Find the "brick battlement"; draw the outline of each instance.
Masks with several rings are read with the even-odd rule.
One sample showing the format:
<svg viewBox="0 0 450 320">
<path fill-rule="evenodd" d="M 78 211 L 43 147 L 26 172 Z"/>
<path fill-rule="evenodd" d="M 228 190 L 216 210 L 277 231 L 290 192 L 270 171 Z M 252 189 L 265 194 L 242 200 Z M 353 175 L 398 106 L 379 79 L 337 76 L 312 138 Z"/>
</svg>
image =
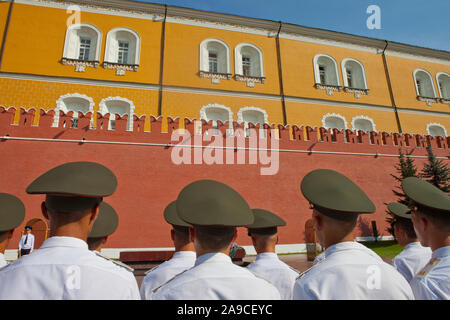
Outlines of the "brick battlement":
<svg viewBox="0 0 450 320">
<path fill-rule="evenodd" d="M 91 113 L 78 113 L 77 127 L 72 127 L 73 112 L 65 113 L 59 110 L 58 126 L 54 126 L 55 111 L 36 110 L 32 108 L 30 110 L 0 107 L 0 136 L 15 138 L 34 138 L 60 140 L 127 142 L 133 143 L 164 144 L 171 145 L 176 144 L 181 140 L 171 141 L 172 133 L 178 129 L 187 130 L 192 136 L 204 133 L 213 128 L 213 121 L 183 119 L 177 118 L 150 117 L 133 115 L 133 122 L 132 131 L 128 126 L 128 115 L 120 116 L 115 114 L 115 127 L 112 131 L 109 127 L 110 114 L 95 113 L 94 120 Z M 450 142 L 450 137 L 435 137 L 427 135 L 390 133 L 384 132 L 366 132 L 347 129 L 343 130 L 331 129 L 303 126 L 274 124 L 270 125 L 249 124 L 250 132 L 250 137 L 245 137 L 244 123 L 233 122 L 233 123 L 217 121 L 217 126 L 214 130 L 214 135 L 235 139 L 243 139 L 245 147 L 254 147 L 251 141 L 255 139 L 264 139 L 274 137 L 278 142 L 280 150 L 306 150 L 311 153 L 327 151 L 331 152 L 366 153 L 378 155 L 397 155 L 399 148 L 405 149 L 406 154 L 422 157 L 426 155 L 425 148 L 429 143 L 435 151 L 437 156 L 448 158 L 448 150 Z M 270 148 L 270 142 L 263 144 Z M 203 145 L 210 144 L 204 141 Z"/>
</svg>

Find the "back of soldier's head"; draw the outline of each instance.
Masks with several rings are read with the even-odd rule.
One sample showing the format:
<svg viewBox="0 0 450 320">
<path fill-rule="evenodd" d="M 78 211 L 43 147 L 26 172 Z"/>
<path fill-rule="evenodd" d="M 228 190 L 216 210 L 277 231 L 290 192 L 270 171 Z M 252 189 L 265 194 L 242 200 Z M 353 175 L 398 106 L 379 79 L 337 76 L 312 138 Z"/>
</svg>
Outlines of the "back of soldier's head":
<svg viewBox="0 0 450 320">
<path fill-rule="evenodd" d="M 206 227 L 194 226 L 195 231 L 196 239 L 200 245 L 204 249 L 208 249 L 214 251 L 218 251 L 223 250 L 230 246 L 236 231 L 236 227 Z"/>
</svg>

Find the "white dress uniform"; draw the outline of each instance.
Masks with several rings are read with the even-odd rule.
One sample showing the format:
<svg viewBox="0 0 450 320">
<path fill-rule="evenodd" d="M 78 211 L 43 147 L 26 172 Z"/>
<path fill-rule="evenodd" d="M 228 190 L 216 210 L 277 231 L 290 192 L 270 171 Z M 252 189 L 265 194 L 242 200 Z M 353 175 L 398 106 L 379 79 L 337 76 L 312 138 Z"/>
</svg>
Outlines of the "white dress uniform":
<svg viewBox="0 0 450 320">
<path fill-rule="evenodd" d="M 325 252 L 325 258 L 315 265 L 307 272 L 300 276 L 296 282 L 294 288 L 294 299 L 303 300 L 335 300 L 358 299 L 394 300 L 403 299 L 414 299 L 411 289 L 408 283 L 400 273 L 392 266 L 386 263 L 374 252 L 363 245 L 356 242 L 341 242 L 327 248 Z"/>
<path fill-rule="evenodd" d="M 51 237 L 45 241 L 39 249 L 0 270 L 0 299 L 42 300 L 40 299 L 61 300 L 78 299 L 82 300 L 91 299 L 107 300 L 112 299 L 140 299 L 138 285 L 132 272 L 108 259 L 100 256 L 88 249 L 87 243 L 80 239 L 69 237 Z"/>
<path fill-rule="evenodd" d="M 1 252 L 0 254 L 0 268 L 1 268 L 7 265 L 7 263 L 5 259 L 3 254 Z"/>
<path fill-rule="evenodd" d="M 152 291 L 174 277 L 182 272 L 191 268 L 195 265 L 196 257 L 196 252 L 192 251 L 179 251 L 175 252 L 171 259 L 148 271 L 141 285 L 140 293 L 143 300 L 151 300 L 153 293 Z"/>
<path fill-rule="evenodd" d="M 34 242 L 35 238 L 33 234 L 29 233 L 31 234 L 24 234 L 21 238 L 20 242 L 19 243 L 19 250 L 24 249 L 29 249 L 31 254 L 32 251 L 33 253 L 34 247 Z"/>
<path fill-rule="evenodd" d="M 415 298 L 419 300 L 450 300 L 450 246 L 446 246 L 438 249 L 432 252 L 432 257 L 428 264 L 411 280 L 410 284 L 412 288 Z"/>
<path fill-rule="evenodd" d="M 222 253 L 208 253 L 198 257 L 194 267 L 178 275 L 160 287 L 154 290 L 153 300 L 280 300 L 280 295 L 277 289 L 266 280 L 258 277 L 245 268 L 233 264 L 230 257 Z"/>
<path fill-rule="evenodd" d="M 397 270 L 403 275 L 409 283 L 417 273 L 424 268 L 426 264 L 430 261 L 432 252 L 429 247 L 424 247 L 418 242 L 411 242 L 405 246 L 404 250 L 393 259 L 392 263 Z"/>
<path fill-rule="evenodd" d="M 282 300 L 292 300 L 293 289 L 296 279 L 299 275 L 299 272 L 295 270 L 279 259 L 276 253 L 268 252 L 257 254 L 257 256 L 255 261 L 246 268 L 256 275 L 268 280 L 278 289 Z"/>
</svg>

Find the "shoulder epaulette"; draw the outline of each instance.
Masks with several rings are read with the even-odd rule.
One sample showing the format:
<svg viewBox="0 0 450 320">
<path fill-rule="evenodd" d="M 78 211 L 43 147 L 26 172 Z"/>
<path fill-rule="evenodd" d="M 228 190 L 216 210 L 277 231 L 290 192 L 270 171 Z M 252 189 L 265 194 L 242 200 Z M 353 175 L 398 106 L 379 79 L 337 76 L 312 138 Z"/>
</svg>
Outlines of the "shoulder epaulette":
<svg viewBox="0 0 450 320">
<path fill-rule="evenodd" d="M 152 292 L 153 294 L 162 287 L 169 283 L 176 278 L 187 271 L 191 269 L 188 269 L 176 275 L 172 278 L 165 282 L 159 286 L 153 289 Z"/>
<path fill-rule="evenodd" d="M 151 272 L 158 268 L 160 265 L 156 265 L 158 266 L 155 266 L 152 268 L 148 270 L 144 273 L 146 275 Z"/>
<path fill-rule="evenodd" d="M 320 260 L 314 264 L 309 268 L 299 274 L 299 276 L 295 279 L 297 280 L 301 278 L 301 277 L 307 273 L 312 269 L 325 260 L 326 259 L 321 259 L 323 260 Z"/>
<path fill-rule="evenodd" d="M 120 261 L 115 260 L 111 259 L 108 258 L 102 255 L 96 251 L 94 251 L 97 256 L 109 261 L 110 261 L 115 264 L 127 270 L 128 271 L 133 273 L 134 271 L 134 269 L 125 264 Z"/>
<path fill-rule="evenodd" d="M 442 259 L 436 258 L 432 259 L 428 262 L 428 263 L 421 271 L 417 273 L 416 277 L 422 277 L 426 276 L 429 272 L 437 266 L 441 260 Z"/>
</svg>

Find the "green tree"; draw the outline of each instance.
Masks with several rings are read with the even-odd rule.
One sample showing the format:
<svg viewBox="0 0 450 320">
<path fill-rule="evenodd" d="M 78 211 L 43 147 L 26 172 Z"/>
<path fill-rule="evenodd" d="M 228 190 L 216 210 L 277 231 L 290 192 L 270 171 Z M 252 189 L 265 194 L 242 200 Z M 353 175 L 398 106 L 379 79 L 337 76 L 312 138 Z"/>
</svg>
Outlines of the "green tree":
<svg viewBox="0 0 450 320">
<path fill-rule="evenodd" d="M 420 178 L 429 182 L 444 192 L 449 193 L 450 191 L 450 168 L 447 167 L 447 164 L 444 164 L 442 160 L 438 160 L 434 154 L 430 145 L 428 145 L 426 149 L 428 154 L 428 162 L 424 166 L 420 174 Z"/>
</svg>

